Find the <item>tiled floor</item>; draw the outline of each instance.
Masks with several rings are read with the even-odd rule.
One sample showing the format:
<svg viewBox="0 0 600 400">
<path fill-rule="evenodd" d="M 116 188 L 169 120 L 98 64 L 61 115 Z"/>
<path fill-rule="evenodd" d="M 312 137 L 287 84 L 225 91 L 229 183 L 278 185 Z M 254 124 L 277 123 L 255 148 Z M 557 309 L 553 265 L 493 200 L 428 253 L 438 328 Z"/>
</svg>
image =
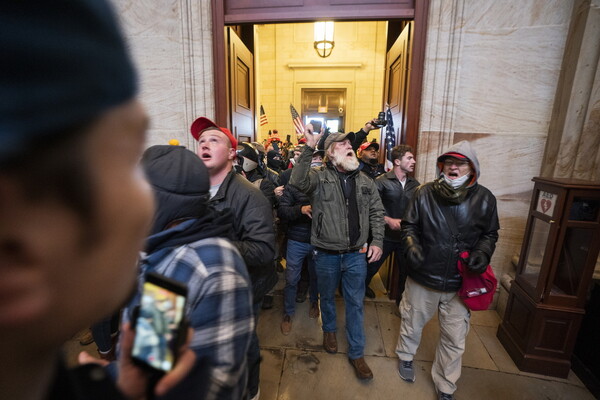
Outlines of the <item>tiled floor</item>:
<svg viewBox="0 0 600 400">
<path fill-rule="evenodd" d="M 275 292 L 274 308 L 260 312 L 258 331 L 262 352 L 260 400 L 365 400 L 387 400 L 392 399 L 435 400 L 436 396 L 430 373 L 435 349 L 439 335 L 438 323 L 435 318 L 426 325 L 421 344 L 416 356 L 417 380 L 412 384 L 402 381 L 397 374 L 397 358 L 394 353 L 400 321 L 394 313 L 395 304 L 387 299 L 383 292 L 383 286 L 377 275 L 371 286 L 377 292 L 377 299 L 365 301 L 366 359 L 374 374 L 374 380 L 362 383 L 355 376 L 346 356 L 347 344 L 344 331 L 344 307 L 342 298 L 337 301 L 338 335 L 339 353 L 334 355 L 324 352 L 322 345 L 321 320 L 308 318 L 309 301 L 297 305 L 292 331 L 288 336 L 283 336 L 280 331 L 283 279 L 278 283 Z M 495 336 L 500 319 L 495 311 L 473 312 L 463 363 L 462 373 L 455 395 L 456 399 L 517 400 L 590 400 L 595 398 L 572 372 L 566 380 L 520 372 Z M 76 337 L 65 345 L 70 362 L 75 362 L 76 356 L 82 349 L 94 354 L 95 348 L 94 344 L 81 348 Z"/>
<path fill-rule="evenodd" d="M 432 362 L 439 335 L 438 323 L 436 317 L 426 325 L 420 347 L 416 355 L 417 381 L 411 384 L 401 380 L 396 372 L 397 358 L 394 353 L 400 321 L 394 313 L 395 304 L 387 300 L 382 291 L 381 281 L 375 282 L 370 286 L 376 288 L 377 299 L 365 301 L 366 359 L 374 374 L 374 380 L 364 383 L 356 378 L 346 356 L 347 344 L 344 329 L 344 307 L 342 298 L 337 300 L 337 312 L 339 353 L 334 355 L 326 353 L 322 348 L 321 320 L 308 318 L 308 301 L 297 305 L 292 331 L 288 336 L 283 336 L 279 329 L 282 313 L 281 281 L 276 288 L 273 309 L 261 311 L 258 331 L 261 344 L 263 361 L 261 368 L 261 400 L 285 400 L 306 399 L 315 400 L 346 399 L 436 399 L 435 391 L 430 374 Z M 459 399 L 545 399 L 570 399 L 585 400 L 595 398 L 572 372 L 566 380 L 520 372 L 495 336 L 500 319 L 495 311 L 473 312 L 463 363 L 462 374 L 455 397 Z"/>
</svg>

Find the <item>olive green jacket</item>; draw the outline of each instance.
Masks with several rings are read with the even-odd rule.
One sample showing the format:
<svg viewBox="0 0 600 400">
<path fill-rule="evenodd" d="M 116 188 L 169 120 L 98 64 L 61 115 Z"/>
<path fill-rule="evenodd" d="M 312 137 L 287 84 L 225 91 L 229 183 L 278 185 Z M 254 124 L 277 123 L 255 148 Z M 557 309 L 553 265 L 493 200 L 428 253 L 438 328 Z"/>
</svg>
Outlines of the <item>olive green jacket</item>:
<svg viewBox="0 0 600 400">
<path fill-rule="evenodd" d="M 330 250 L 350 250 L 354 244 L 349 243 L 348 210 L 337 170 L 329 163 L 317 168 L 311 168 L 310 166 L 314 149 L 306 146 L 293 169 L 289 183 L 308 195 L 312 206 L 312 213 L 311 242 L 314 246 Z M 359 217 L 360 232 L 358 244 L 367 243 L 369 239 L 369 231 L 373 234 L 369 244 L 382 248 L 384 232 L 384 209 L 375 182 L 365 174 L 357 170 L 350 177 L 356 180 L 356 192 Z"/>
</svg>

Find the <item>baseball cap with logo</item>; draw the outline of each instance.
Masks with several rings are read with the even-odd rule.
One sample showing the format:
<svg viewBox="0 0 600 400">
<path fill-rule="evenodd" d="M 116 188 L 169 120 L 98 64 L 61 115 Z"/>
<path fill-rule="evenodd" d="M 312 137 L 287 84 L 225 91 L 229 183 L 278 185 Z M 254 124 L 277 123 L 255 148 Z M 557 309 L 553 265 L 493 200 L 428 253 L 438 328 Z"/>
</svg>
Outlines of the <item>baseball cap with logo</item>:
<svg viewBox="0 0 600 400">
<path fill-rule="evenodd" d="M 199 117 L 191 124 L 190 131 L 195 140 L 198 141 L 203 132 L 207 130 L 212 128 L 220 131 L 226 135 L 230 141 L 232 148 L 237 149 L 237 140 L 230 131 L 226 128 L 220 127 L 213 122 L 209 119 L 204 117 Z"/>
<path fill-rule="evenodd" d="M 374 142 L 366 142 L 362 144 L 361 145 L 359 148 L 360 151 L 363 151 L 369 148 L 369 147 L 373 147 L 375 151 L 378 151 L 380 147 L 378 143 Z"/>
</svg>

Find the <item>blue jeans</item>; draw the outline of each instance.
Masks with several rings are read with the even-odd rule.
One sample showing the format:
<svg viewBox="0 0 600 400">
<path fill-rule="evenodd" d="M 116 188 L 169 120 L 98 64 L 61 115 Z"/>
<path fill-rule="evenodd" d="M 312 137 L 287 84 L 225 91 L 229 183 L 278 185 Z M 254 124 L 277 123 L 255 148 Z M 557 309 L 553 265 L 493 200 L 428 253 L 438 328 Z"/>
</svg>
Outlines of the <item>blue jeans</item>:
<svg viewBox="0 0 600 400">
<path fill-rule="evenodd" d="M 336 317 L 335 292 L 341 279 L 342 290 L 345 303 L 346 331 L 349 347 L 347 356 L 351 359 L 356 359 L 364 356 L 365 337 L 364 328 L 363 302 L 365 293 L 365 281 L 367 265 L 365 253 L 354 252 L 342 254 L 331 254 L 317 250 L 315 254 L 315 264 L 317 275 L 319 291 L 321 301 L 320 305 L 324 332 L 336 332 Z"/>
<path fill-rule="evenodd" d="M 312 281 L 314 276 L 313 247 L 310 243 L 305 243 L 288 239 L 286 265 L 286 284 L 284 290 L 284 314 L 292 316 L 295 312 L 295 303 L 298 282 L 300 278 L 304 259 L 307 258 L 308 265 L 311 278 L 311 285 L 310 301 L 313 302 L 313 293 L 317 299 L 316 289 L 313 289 L 315 285 Z"/>
</svg>

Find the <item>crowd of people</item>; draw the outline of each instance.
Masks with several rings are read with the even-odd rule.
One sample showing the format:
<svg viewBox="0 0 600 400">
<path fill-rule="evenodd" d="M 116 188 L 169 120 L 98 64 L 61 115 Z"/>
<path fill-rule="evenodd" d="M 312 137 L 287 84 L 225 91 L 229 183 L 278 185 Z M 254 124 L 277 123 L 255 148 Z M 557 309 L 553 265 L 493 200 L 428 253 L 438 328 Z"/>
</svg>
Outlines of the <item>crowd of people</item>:
<svg viewBox="0 0 600 400">
<path fill-rule="evenodd" d="M 297 302 L 310 301 L 308 318 L 321 318 L 325 353 L 338 353 L 335 293 L 344 299 L 348 359 L 358 379 L 373 380 L 373 373 L 365 359 L 364 299 L 376 297 L 369 285 L 386 258 L 393 255 L 400 272 L 397 301 L 401 321 L 396 352 L 400 378 L 409 383 L 416 380 L 415 355 L 425 323 L 438 311 L 440 320 L 440 338 L 431 374 L 440 400 L 454 399 L 471 312 L 457 295 L 462 280 L 456 267 L 459 252 L 470 251 L 467 266 L 474 273 L 484 272 L 495 249 L 499 228 L 495 196 L 479 183 L 479 159 L 467 141 L 457 143 L 438 157 L 436 180 L 421 185 L 412 176 L 416 162 L 412 147 L 400 144 L 391 150 L 392 169 L 386 172 L 379 162 L 379 144 L 365 139 L 376 126 L 373 119 L 355 133 L 315 131 L 308 123 L 302 141 L 283 143 L 276 134 L 262 143 L 240 143 L 230 131 L 205 117 L 196 118 L 189 130 L 196 143 L 192 150 L 175 144 L 143 148 L 148 119 L 137 98 L 137 76 L 110 5 L 100 0 L 4 2 L 0 6 L 0 45 L 5 53 L 0 68 L 0 322 L 0 393 L 10 399 L 239 399 L 260 399 L 260 347 L 257 329 L 260 311 L 271 306 L 279 271 L 285 274 L 280 332 L 287 336 L 293 329 Z M 180 322 L 182 340 L 174 341 L 168 370 L 160 372 L 137 362 L 131 351 L 157 358 L 137 344 L 133 327 L 148 300 L 141 291 L 147 276 L 156 274 L 186 286 L 185 317 Z M 89 325 L 98 346 L 98 355 L 79 354 L 80 367 L 67 369 L 59 350 L 66 339 Z M 169 312 L 168 325 L 175 325 L 172 303 L 147 314 L 147 326 L 136 333 L 150 338 L 145 344 L 166 343 L 163 333 L 168 327 L 152 328 Z"/>
</svg>

